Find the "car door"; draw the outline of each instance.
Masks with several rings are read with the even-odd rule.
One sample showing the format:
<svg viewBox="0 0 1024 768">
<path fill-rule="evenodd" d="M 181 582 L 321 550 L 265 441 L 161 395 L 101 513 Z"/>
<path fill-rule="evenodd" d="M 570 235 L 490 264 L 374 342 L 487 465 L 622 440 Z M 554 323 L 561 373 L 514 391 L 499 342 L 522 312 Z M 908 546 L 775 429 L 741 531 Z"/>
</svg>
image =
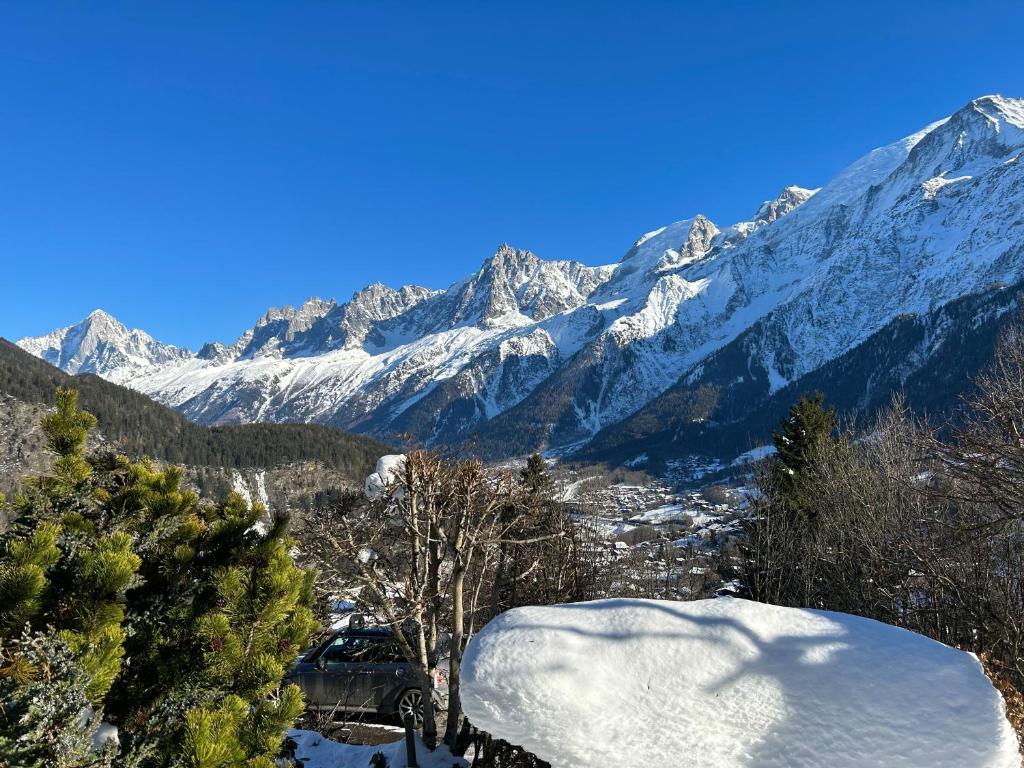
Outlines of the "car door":
<svg viewBox="0 0 1024 768">
<path fill-rule="evenodd" d="M 317 663 L 318 673 L 317 702 L 321 709 L 337 708 L 341 712 L 361 709 L 365 696 L 365 685 L 361 679 L 363 665 L 358 657 L 360 649 L 365 646 L 365 638 L 343 634 L 338 636 L 322 652 Z"/>
<path fill-rule="evenodd" d="M 390 636 L 377 637 L 370 651 L 372 663 L 368 663 L 365 677 L 368 688 L 368 696 L 374 708 L 379 710 L 384 703 L 392 698 L 401 689 L 408 687 L 410 678 L 409 666 L 396 642 Z"/>
</svg>

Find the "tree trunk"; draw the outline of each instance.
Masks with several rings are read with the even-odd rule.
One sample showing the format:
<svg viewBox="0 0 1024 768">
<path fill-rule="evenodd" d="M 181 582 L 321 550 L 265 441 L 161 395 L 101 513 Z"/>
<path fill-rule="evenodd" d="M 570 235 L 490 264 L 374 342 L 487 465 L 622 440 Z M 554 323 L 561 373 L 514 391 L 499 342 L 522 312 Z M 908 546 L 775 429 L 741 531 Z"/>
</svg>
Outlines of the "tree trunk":
<svg viewBox="0 0 1024 768">
<path fill-rule="evenodd" d="M 430 660 L 430 650 L 427 645 L 427 640 L 422 619 L 422 613 L 417 613 L 417 636 L 419 659 L 420 685 L 423 701 L 423 742 L 431 751 L 437 746 L 437 729 L 433 701 L 433 683 L 429 660 Z"/>
<path fill-rule="evenodd" d="M 465 566 L 460 563 L 455 566 L 452 586 L 453 608 L 452 636 L 449 648 L 450 652 L 448 718 L 446 725 L 444 741 L 450 748 L 454 748 L 458 736 L 459 718 L 461 713 L 460 682 L 464 629 L 464 592 Z"/>
</svg>

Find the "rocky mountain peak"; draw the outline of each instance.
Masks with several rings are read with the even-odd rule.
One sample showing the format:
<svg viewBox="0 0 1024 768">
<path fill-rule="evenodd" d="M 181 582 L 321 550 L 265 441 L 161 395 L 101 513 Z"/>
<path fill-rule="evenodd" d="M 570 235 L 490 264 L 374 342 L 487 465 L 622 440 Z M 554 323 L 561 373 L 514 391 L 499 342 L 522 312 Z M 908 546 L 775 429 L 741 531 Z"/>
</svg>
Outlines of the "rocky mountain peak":
<svg viewBox="0 0 1024 768">
<path fill-rule="evenodd" d="M 43 336 L 24 338 L 18 342 L 19 346 L 70 373 L 93 373 L 119 381 L 123 381 L 153 367 L 185 359 L 191 356 L 188 350 L 157 342 L 144 331 L 128 328 L 107 312 L 97 308 L 80 322 L 57 330 Z"/>
<path fill-rule="evenodd" d="M 485 260 L 479 273 L 487 279 L 504 281 L 510 285 L 515 285 L 529 278 L 540 263 L 540 259 L 534 254 L 528 250 L 515 248 L 504 242 L 489 259 Z"/>
<path fill-rule="evenodd" d="M 271 308 L 258 320 L 254 328 L 244 334 L 230 349 L 239 350 L 237 356 L 244 358 L 269 355 L 277 357 L 287 355 L 288 348 L 295 339 L 306 332 L 334 309 L 337 304 L 333 301 L 312 297 L 297 308 L 290 305 L 278 308 Z"/>
<path fill-rule="evenodd" d="M 350 314 L 358 308 L 372 315 L 373 319 L 382 320 L 391 318 L 411 308 L 434 293 L 429 289 L 415 285 L 405 285 L 396 290 L 380 282 L 376 282 L 354 293 L 351 300 L 344 306 L 346 314 Z"/>
<path fill-rule="evenodd" d="M 792 185 L 784 188 L 776 198 L 763 202 L 756 211 L 752 220 L 759 224 L 772 223 L 804 203 L 820 190 L 816 189 L 808 189 Z"/>
<path fill-rule="evenodd" d="M 303 330 L 302 326 L 308 326 L 325 315 L 336 306 L 334 300 L 324 300 L 317 297 L 311 297 L 297 308 L 291 305 L 280 307 L 273 307 L 267 310 L 256 323 L 257 327 L 265 326 L 283 321 L 287 323 L 290 331 Z"/>
<path fill-rule="evenodd" d="M 694 262 L 704 257 L 711 249 L 715 236 L 719 234 L 719 229 L 712 221 L 702 214 L 697 214 L 688 224 L 685 230 L 685 237 L 679 245 L 666 249 L 654 268 L 652 274 L 681 267 Z M 668 244 L 665 236 L 658 238 Z"/>
<path fill-rule="evenodd" d="M 102 309 L 98 308 L 90 312 L 85 319 L 91 322 L 98 322 L 111 323 L 121 325 L 114 317 Z"/>
<path fill-rule="evenodd" d="M 200 349 L 197 354 L 198 358 L 206 360 L 219 360 L 224 358 L 228 349 L 222 342 L 206 342 Z"/>
<path fill-rule="evenodd" d="M 422 286 L 405 285 L 396 290 L 378 281 L 354 293 L 350 301 L 337 307 L 310 332 L 318 337 L 317 344 L 324 349 L 344 348 L 355 349 L 368 342 L 377 349 L 385 343 L 382 326 L 399 319 L 436 293 Z"/>
<path fill-rule="evenodd" d="M 712 221 L 699 213 L 694 219 L 686 238 L 679 248 L 679 253 L 684 260 L 694 260 L 704 255 L 710 248 L 714 237 L 719 233 L 719 229 Z"/>
<path fill-rule="evenodd" d="M 489 326 L 499 321 L 517 323 L 529 320 L 537 321 L 582 305 L 586 299 L 611 273 L 609 268 L 591 267 L 574 261 L 545 261 L 528 250 L 514 248 L 506 243 L 501 245 L 491 257 L 485 260 L 479 271 L 468 280 L 453 286 L 455 308 L 450 325 L 471 323 Z"/>
</svg>

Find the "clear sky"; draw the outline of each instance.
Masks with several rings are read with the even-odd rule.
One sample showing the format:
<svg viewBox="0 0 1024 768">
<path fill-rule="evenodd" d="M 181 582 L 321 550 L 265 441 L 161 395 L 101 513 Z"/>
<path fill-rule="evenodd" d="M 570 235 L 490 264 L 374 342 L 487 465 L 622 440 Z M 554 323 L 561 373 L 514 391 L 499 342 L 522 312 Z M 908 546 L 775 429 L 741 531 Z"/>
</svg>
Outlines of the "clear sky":
<svg viewBox="0 0 1024 768">
<path fill-rule="evenodd" d="M 230 341 L 270 306 L 297 303 L 312 295 L 342 299 L 371 281 L 441 287 L 472 272 L 504 240 L 547 257 L 606 263 L 618 260 L 639 234 L 701 211 L 722 226 L 744 218 L 788 183 L 817 187 L 866 151 L 906 135 L 987 92 L 1024 97 L 1024 3 L 630 2 L 194 2 L 0 2 L 0 278 L 4 287 L 0 334 L 12 339 L 69 324 L 98 306 L 163 340 L 196 348 L 207 339 Z"/>
</svg>

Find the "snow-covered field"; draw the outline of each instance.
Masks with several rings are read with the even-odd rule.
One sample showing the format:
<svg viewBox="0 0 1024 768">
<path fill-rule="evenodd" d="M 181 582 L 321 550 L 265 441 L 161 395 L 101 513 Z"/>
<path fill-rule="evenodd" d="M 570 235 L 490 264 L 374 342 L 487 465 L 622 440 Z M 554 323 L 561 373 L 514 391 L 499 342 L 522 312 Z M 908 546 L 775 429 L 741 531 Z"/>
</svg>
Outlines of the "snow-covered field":
<svg viewBox="0 0 1024 768">
<path fill-rule="evenodd" d="M 465 713 L 478 728 L 528 749 L 557 768 L 761 767 L 765 768 L 1020 768 L 1016 739 L 1005 717 L 1003 702 L 973 656 L 904 630 L 846 614 L 779 607 L 730 598 L 685 603 L 622 599 L 510 610 L 487 625 L 468 647 L 463 669 L 462 694 Z"/>
</svg>

